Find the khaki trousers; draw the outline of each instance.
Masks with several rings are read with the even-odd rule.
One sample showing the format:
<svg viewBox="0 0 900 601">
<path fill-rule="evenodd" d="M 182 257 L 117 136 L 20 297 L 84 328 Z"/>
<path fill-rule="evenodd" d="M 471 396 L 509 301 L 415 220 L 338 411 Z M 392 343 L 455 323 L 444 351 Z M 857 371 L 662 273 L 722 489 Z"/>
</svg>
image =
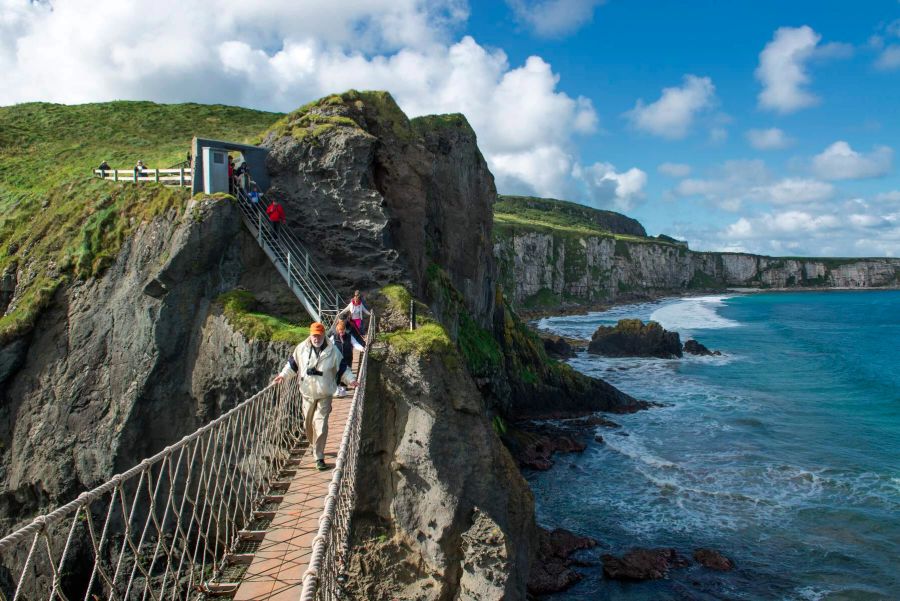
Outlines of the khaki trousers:
<svg viewBox="0 0 900 601">
<path fill-rule="evenodd" d="M 332 398 L 314 399 L 304 396 L 302 398 L 302 408 L 304 419 L 304 426 L 308 442 L 313 447 L 316 460 L 324 459 L 324 454 L 328 431 L 328 420 L 332 407 Z"/>
</svg>

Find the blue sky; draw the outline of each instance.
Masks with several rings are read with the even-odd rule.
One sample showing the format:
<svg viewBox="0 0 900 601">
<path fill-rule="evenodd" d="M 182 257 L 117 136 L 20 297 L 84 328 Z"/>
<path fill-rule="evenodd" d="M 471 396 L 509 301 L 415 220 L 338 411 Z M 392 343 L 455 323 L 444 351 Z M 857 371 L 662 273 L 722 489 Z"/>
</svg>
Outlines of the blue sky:
<svg viewBox="0 0 900 601">
<path fill-rule="evenodd" d="M 501 192 L 558 197 L 623 212 L 642 221 L 651 234 L 665 233 L 687 239 L 693 248 L 793 255 L 900 256 L 900 190 L 895 155 L 900 126 L 895 115 L 900 93 L 900 4 L 895 0 L 857 2 L 509 0 L 488 3 L 459 0 L 350 0 L 329 3 L 277 0 L 254 3 L 160 0 L 150 16 L 122 0 L 0 0 L 0 63 L 9 84 L 0 93 L 0 105 L 36 99 L 72 103 L 126 98 L 223 103 L 286 111 L 320 96 L 349 88 L 390 90 L 407 113 L 464 112 L 472 123 Z"/>
</svg>

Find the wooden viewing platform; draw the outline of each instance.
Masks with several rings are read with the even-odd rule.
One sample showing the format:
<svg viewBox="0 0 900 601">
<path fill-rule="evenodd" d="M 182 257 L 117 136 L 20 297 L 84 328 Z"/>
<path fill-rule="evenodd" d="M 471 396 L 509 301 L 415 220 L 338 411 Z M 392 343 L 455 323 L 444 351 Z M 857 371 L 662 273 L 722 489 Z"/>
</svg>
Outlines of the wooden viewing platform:
<svg viewBox="0 0 900 601">
<path fill-rule="evenodd" d="M 298 463 L 288 468 L 287 472 L 292 472 L 287 489 L 272 498 L 279 501 L 271 522 L 258 541 L 254 541 L 255 550 L 246 553 L 244 561 L 250 563 L 234 593 L 234 601 L 299 601 L 303 585 L 302 580 L 312 555 L 313 541 L 319 530 L 319 519 L 322 515 L 335 461 L 341 442 L 341 434 L 349 416 L 354 389 L 348 389 L 347 395 L 334 397 L 329 422 L 329 432 L 325 452 L 325 460 L 329 470 L 318 471 L 315 466 L 315 458 L 312 447 L 307 447 Z M 353 370 L 357 376 L 361 356 L 358 351 L 354 351 Z"/>
</svg>

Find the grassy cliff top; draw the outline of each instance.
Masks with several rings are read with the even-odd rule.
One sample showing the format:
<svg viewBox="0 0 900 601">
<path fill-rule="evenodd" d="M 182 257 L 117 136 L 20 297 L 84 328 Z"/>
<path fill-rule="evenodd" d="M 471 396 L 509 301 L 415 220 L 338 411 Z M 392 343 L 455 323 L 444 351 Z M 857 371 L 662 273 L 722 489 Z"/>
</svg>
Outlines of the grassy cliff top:
<svg viewBox="0 0 900 601">
<path fill-rule="evenodd" d="M 500 195 L 494 206 L 494 217 L 495 231 L 501 236 L 507 233 L 530 230 L 565 235 L 611 237 L 639 242 L 649 242 L 669 244 L 667 241 L 648 237 L 639 222 L 621 214 L 610 211 L 599 210 L 572 202 L 554 199 L 519 196 Z"/>
<path fill-rule="evenodd" d="M 151 168 L 166 168 L 185 159 L 193 135 L 243 142 L 267 128 L 282 115 L 222 105 L 179 104 L 165 105 L 148 102 L 121 101 L 70 106 L 44 103 L 30 103 L 0 108 L 0 276 L 21 271 L 14 302 L 0 319 L 0 344 L 27 330 L 61 283 L 68 278 L 96 276 L 114 259 L 127 236 L 143 222 L 174 207 L 182 207 L 188 198 L 188 191 L 149 184 L 112 183 L 96 179 L 91 172 L 104 159 L 114 168 L 131 168 L 139 158 Z"/>
</svg>

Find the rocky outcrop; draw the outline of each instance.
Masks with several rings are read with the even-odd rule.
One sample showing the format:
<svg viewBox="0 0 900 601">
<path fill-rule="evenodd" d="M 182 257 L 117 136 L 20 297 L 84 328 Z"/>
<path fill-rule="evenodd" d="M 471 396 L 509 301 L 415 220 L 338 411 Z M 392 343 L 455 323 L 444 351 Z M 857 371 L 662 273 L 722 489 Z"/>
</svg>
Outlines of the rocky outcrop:
<svg viewBox="0 0 900 601">
<path fill-rule="evenodd" d="M 549 356 L 555 359 L 566 359 L 575 357 L 576 353 L 574 347 L 564 338 L 559 336 L 545 335 L 541 336 L 545 350 Z"/>
<path fill-rule="evenodd" d="M 680 555 L 672 548 L 658 548 L 654 549 L 635 549 L 627 552 L 621 558 L 608 554 L 602 556 L 604 577 L 619 580 L 645 580 L 666 578 L 670 569 L 684 567 L 691 565 L 689 561 Z"/>
<path fill-rule="evenodd" d="M 712 351 L 704 345 L 693 339 L 689 339 L 684 344 L 683 349 L 684 353 L 700 356 L 706 356 L 721 355 L 721 351 Z"/>
<path fill-rule="evenodd" d="M 356 599 L 523 599 L 535 532 L 532 494 L 485 413 L 482 397 L 454 348 L 438 340 L 424 347 L 411 343 L 420 334 L 401 332 L 383 335 L 370 358 L 365 415 L 354 526 L 357 545 L 365 550 L 354 554 L 349 579 Z"/>
<path fill-rule="evenodd" d="M 0 531 L 8 531 L 16 523 L 44 509 L 60 505 L 164 447 L 262 387 L 274 371 L 283 351 L 276 345 L 250 342 L 234 331 L 217 311 L 213 301 L 220 292 L 240 285 L 247 271 L 271 285 L 279 279 L 251 238 L 244 238 L 236 209 L 229 201 L 195 200 L 185 212 L 174 211 L 140 227 L 102 277 L 61 287 L 29 336 L 0 348 L 0 438 L 4 443 L 0 448 Z"/>
<path fill-rule="evenodd" d="M 331 276 L 338 290 L 376 289 L 388 284 L 406 284 L 417 297 L 427 297 L 427 269 L 432 262 L 442 266 L 464 298 L 469 312 L 482 327 L 490 324 L 494 305 L 495 277 L 491 247 L 492 205 L 497 196 L 493 178 L 477 145 L 476 135 L 464 117 L 457 114 L 408 120 L 388 93 L 378 92 L 350 92 L 332 98 L 290 116 L 287 127 L 274 130 L 262 144 L 269 147 L 268 167 L 273 184 L 269 194 L 281 199 L 286 209 L 288 225 L 313 254 L 318 265 Z M 303 130 L 299 123 L 318 123 L 324 121 L 335 126 L 316 136 L 283 133 Z"/>
<path fill-rule="evenodd" d="M 900 259 L 888 258 L 858 259 L 806 259 L 769 257 L 736 253 L 693 252 L 684 245 L 651 238 L 639 239 L 608 236 L 585 236 L 567 232 L 552 233 L 531 228 L 505 226 L 496 228 L 494 250 L 504 292 L 516 308 L 551 311 L 627 299 L 645 298 L 688 291 L 708 291 L 727 287 L 780 288 L 802 287 L 849 288 L 900 287 Z"/>
<path fill-rule="evenodd" d="M 656 322 L 652 321 L 645 324 L 640 320 L 634 319 L 625 319 L 618 322 L 616 326 L 600 326 L 594 333 L 588 348 L 588 353 L 614 357 L 646 357 L 669 358 L 682 357 L 682 347 L 679 334 L 675 332 L 669 332 Z"/>
<path fill-rule="evenodd" d="M 693 556 L 694 560 L 701 565 L 710 569 L 721 571 L 731 571 L 734 567 L 734 562 L 715 550 L 704 548 L 699 548 L 694 551 Z"/>
<path fill-rule="evenodd" d="M 534 595 L 544 595 L 561 592 L 581 580 L 582 576 L 571 568 L 574 562 L 571 556 L 579 551 L 597 546 L 598 542 L 592 538 L 579 536 L 569 531 L 560 528 L 549 531 L 540 527 L 538 539 L 538 547 L 535 559 L 528 582 L 528 592 Z"/>
</svg>

